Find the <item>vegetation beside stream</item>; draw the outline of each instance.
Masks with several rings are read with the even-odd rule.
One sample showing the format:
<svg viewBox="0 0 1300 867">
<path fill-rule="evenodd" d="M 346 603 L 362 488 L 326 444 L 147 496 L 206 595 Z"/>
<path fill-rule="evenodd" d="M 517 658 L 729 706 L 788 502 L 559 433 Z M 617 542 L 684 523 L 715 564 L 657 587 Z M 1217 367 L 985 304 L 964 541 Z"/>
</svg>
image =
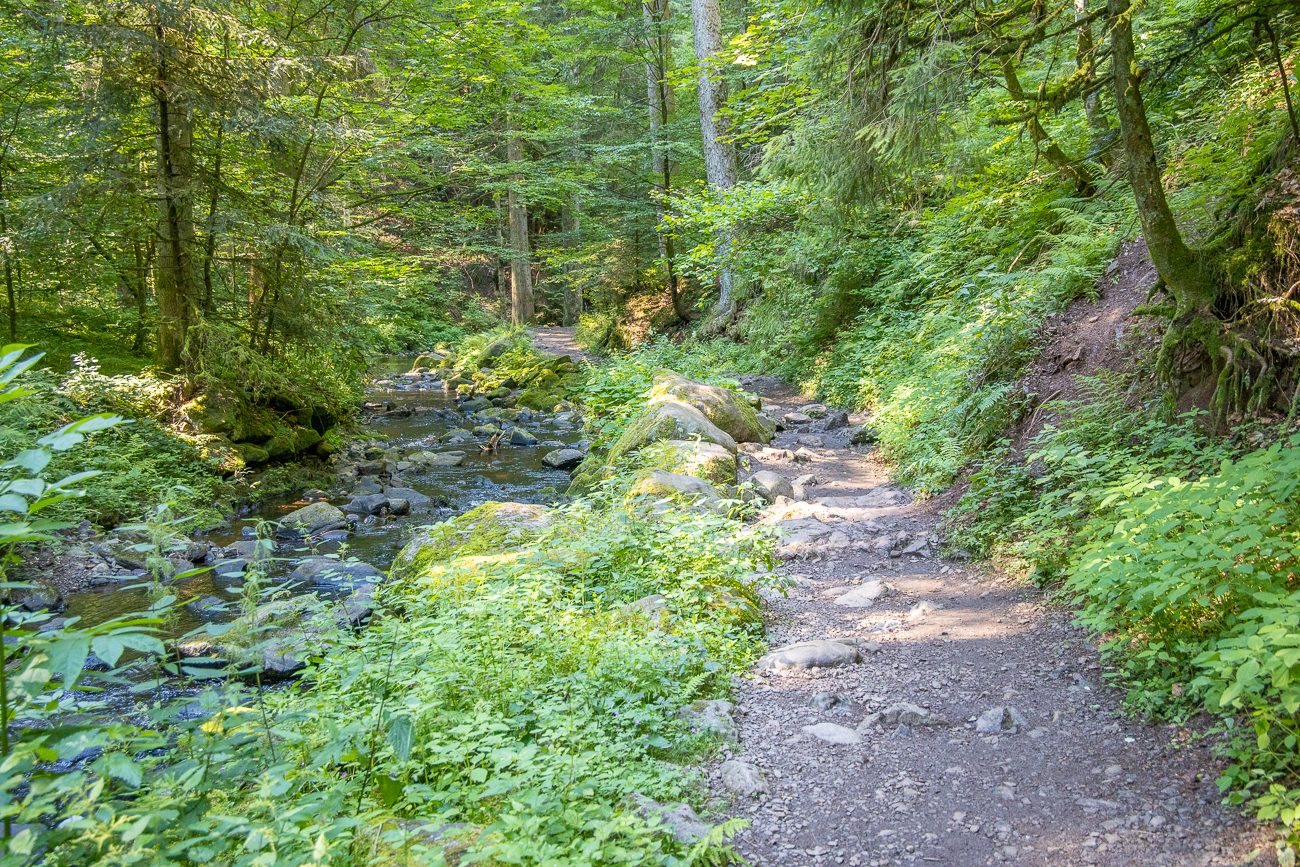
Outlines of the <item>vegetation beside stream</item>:
<svg viewBox="0 0 1300 867">
<path fill-rule="evenodd" d="M 723 860 L 729 824 L 697 840 L 654 818 L 654 802 L 700 801 L 694 762 L 717 747 L 720 735 L 691 703 L 727 697 L 733 675 L 746 669 L 761 646 L 756 576 L 770 561 L 764 532 L 714 511 L 629 493 L 637 458 L 616 476 L 493 552 L 478 544 L 462 555 L 434 558 L 382 588 L 367 628 L 332 636 L 296 684 L 273 691 L 257 678 L 217 680 L 193 700 L 165 703 L 155 693 L 176 668 L 155 633 L 175 601 L 161 585 L 154 610 L 82 631 L 74 621 L 32 632 L 50 616 L 9 610 L 6 714 L 13 734 L 0 786 L 12 798 L 4 813 L 14 833 L 0 863 L 17 865 L 38 856 L 44 864 L 435 864 L 467 859 L 519 864 L 699 864 Z M 143 673 L 134 720 L 86 722 L 95 713 L 94 688 L 127 673 Z M 247 607 L 276 596 L 258 577 L 256 562 L 246 583 Z M 90 652 L 111 668 L 82 669 Z M 185 668 L 182 677 L 211 678 L 212 670 Z M 59 442 L 60 455 L 86 444 Z"/>
</svg>

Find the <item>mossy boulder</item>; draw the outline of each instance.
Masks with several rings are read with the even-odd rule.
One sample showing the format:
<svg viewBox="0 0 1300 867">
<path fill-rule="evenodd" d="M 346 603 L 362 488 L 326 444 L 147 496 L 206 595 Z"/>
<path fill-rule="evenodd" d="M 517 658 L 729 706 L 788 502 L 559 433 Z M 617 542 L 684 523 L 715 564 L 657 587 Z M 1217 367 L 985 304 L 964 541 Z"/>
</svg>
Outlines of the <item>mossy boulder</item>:
<svg viewBox="0 0 1300 867">
<path fill-rule="evenodd" d="M 497 359 L 507 352 L 514 344 L 514 337 L 506 336 L 493 341 L 481 350 L 474 358 L 473 365 L 477 369 L 493 367 Z"/>
<path fill-rule="evenodd" d="M 717 484 L 733 485 L 737 483 L 737 457 L 720 445 L 699 441 L 670 440 L 663 443 L 667 466 L 674 473 L 704 479 Z"/>
<path fill-rule="evenodd" d="M 659 369 L 654 372 L 650 398 L 650 403 L 667 400 L 684 402 L 696 408 L 714 425 L 732 437 L 735 442 L 770 443 L 772 432 L 760 420 L 757 413 L 744 396 L 732 390 L 691 381 L 670 370 Z"/>
<path fill-rule="evenodd" d="M 516 401 L 518 406 L 540 411 L 550 411 L 563 399 L 548 389 L 537 387 L 530 387 L 519 394 Z"/>
<path fill-rule="evenodd" d="M 496 552 L 508 547 L 516 547 L 534 538 L 554 522 L 554 514 L 544 506 L 509 502 L 488 502 L 450 521 L 422 529 L 401 550 L 393 562 L 389 575 L 396 581 L 412 580 L 433 565 L 455 556 Z"/>
<path fill-rule="evenodd" d="M 639 474 L 629 492 L 629 497 L 645 496 L 654 498 L 677 497 L 713 504 L 721 499 L 718 490 L 706 480 L 694 476 L 672 473 L 657 469 L 648 469 Z"/>
<path fill-rule="evenodd" d="M 609 450 L 608 457 L 610 461 L 657 441 L 666 440 L 700 440 L 722 446 L 734 456 L 737 450 L 736 440 L 708 420 L 700 410 L 688 403 L 672 399 L 660 399 L 649 404 L 635 416 L 625 431 Z"/>
<path fill-rule="evenodd" d="M 565 492 L 571 496 L 587 493 L 595 489 L 604 478 L 606 463 L 601 457 L 590 453 L 570 476 L 571 480 Z"/>
<path fill-rule="evenodd" d="M 268 450 L 249 442 L 241 442 L 233 445 L 235 451 L 246 466 L 254 466 L 265 464 L 270 458 Z"/>
<path fill-rule="evenodd" d="M 308 427 L 295 426 L 290 428 L 284 428 L 267 442 L 265 447 L 272 460 L 283 460 L 304 453 L 322 440 L 321 434 Z"/>
<path fill-rule="evenodd" d="M 434 355 L 422 354 L 415 359 L 412 370 L 423 368 L 426 369 L 431 369 L 439 367 L 444 360 L 442 356 Z"/>
<path fill-rule="evenodd" d="M 327 458 L 341 451 L 346 446 L 346 439 L 337 429 L 333 428 L 324 433 L 312 449 L 317 455 Z"/>
</svg>

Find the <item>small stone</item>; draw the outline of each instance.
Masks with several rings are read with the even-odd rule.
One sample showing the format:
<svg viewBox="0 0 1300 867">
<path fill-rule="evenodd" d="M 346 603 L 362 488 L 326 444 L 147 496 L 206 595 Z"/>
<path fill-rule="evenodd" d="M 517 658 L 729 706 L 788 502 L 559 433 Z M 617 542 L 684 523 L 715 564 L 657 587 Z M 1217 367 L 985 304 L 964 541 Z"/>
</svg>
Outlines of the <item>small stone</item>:
<svg viewBox="0 0 1300 867">
<path fill-rule="evenodd" d="M 800 412 L 789 412 L 784 415 L 782 419 L 786 425 L 805 425 L 811 423 L 811 417 L 804 413 Z"/>
<path fill-rule="evenodd" d="M 801 475 L 794 480 L 795 485 L 804 487 L 806 488 L 815 486 L 819 483 L 816 475 L 810 473 Z"/>
<path fill-rule="evenodd" d="M 808 706 L 823 710 L 829 710 L 847 705 L 848 701 L 841 695 L 834 693 L 821 692 L 814 695 L 808 702 Z"/>
<path fill-rule="evenodd" d="M 946 720 L 924 708 L 909 702 L 901 702 L 890 706 L 884 710 L 867 716 L 857 729 L 861 732 L 869 729 L 879 724 L 889 728 L 900 725 L 911 727 L 918 726 L 940 726 L 948 724 Z"/>
<path fill-rule="evenodd" d="M 999 707 L 992 708 L 979 716 L 976 722 L 976 731 L 980 733 L 993 734 L 1015 734 L 1025 729 L 1027 724 L 1023 717 L 1014 707 Z"/>
<path fill-rule="evenodd" d="M 940 610 L 941 606 L 929 601 L 922 601 L 917 603 L 910 609 L 906 619 L 909 622 L 918 622 L 922 620 L 930 613 Z"/>
<path fill-rule="evenodd" d="M 846 727 L 831 723 L 820 723 L 802 727 L 802 732 L 825 742 L 837 745 L 853 745 L 861 743 L 862 739 L 858 733 Z"/>
<path fill-rule="evenodd" d="M 729 790 L 743 796 L 752 796 L 769 792 L 770 788 L 760 769 L 751 763 L 739 760 L 731 760 L 723 763 L 720 769 L 722 783 Z"/>
<path fill-rule="evenodd" d="M 892 595 L 895 589 L 881 580 L 871 580 L 842 594 L 835 599 L 835 604 L 850 607 L 870 607 L 879 599 Z"/>
</svg>

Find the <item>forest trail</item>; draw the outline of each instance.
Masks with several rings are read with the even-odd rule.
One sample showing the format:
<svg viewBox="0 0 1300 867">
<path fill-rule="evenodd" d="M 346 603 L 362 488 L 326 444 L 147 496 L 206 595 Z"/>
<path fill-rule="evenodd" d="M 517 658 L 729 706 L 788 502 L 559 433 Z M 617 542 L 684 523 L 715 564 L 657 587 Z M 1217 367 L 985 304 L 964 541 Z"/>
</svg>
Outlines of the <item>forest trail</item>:
<svg viewBox="0 0 1300 867">
<path fill-rule="evenodd" d="M 808 501 L 770 507 L 762 520 L 784 526 L 792 535 L 780 570 L 795 581 L 788 598 L 770 598 L 768 636 L 772 647 L 824 639 L 856 639 L 860 663 L 786 673 L 760 670 L 739 683 L 734 714 L 739 736 L 710 771 L 714 793 L 731 804 L 719 812 L 752 820 L 735 845 L 753 865 L 808 867 L 920 864 L 973 865 L 1235 865 L 1276 863 L 1271 844 L 1260 826 L 1220 805 L 1217 762 L 1188 729 L 1143 724 L 1122 714 L 1122 694 L 1105 687 L 1096 652 L 1068 610 L 1050 607 L 1041 592 L 920 551 L 935 531 L 939 512 L 896 488 L 865 447 L 848 445 L 851 426 L 827 431 L 824 420 L 776 435 L 772 449 L 804 452 L 798 460 L 747 445 L 749 473 L 770 469 L 789 480 L 811 472 L 818 481 L 806 489 Z M 810 402 L 769 376 L 745 379 L 776 419 Z M 836 596 L 878 577 L 893 591 L 868 608 L 835 603 Z M 725 759 L 757 765 L 770 791 L 755 797 L 736 793 L 736 766 Z M 978 731 L 975 720 L 998 707 L 994 715 L 994 732 Z"/>
<path fill-rule="evenodd" d="M 583 350 L 576 341 L 577 328 L 573 326 L 561 327 L 539 327 L 529 328 L 529 333 L 536 348 L 543 353 L 551 355 L 567 355 L 576 360 L 580 359 L 592 362 L 600 361 L 599 357 Z"/>
</svg>

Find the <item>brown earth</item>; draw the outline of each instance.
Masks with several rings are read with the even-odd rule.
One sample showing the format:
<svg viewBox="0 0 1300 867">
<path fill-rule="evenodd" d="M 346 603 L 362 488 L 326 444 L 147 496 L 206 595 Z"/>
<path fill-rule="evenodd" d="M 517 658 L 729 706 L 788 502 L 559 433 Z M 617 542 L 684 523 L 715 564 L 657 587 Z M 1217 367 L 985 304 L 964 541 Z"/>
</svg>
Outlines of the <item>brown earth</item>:
<svg viewBox="0 0 1300 867">
<path fill-rule="evenodd" d="M 934 538 L 938 514 L 897 489 L 866 448 L 847 445 L 850 427 L 814 434 L 814 425 L 777 435 L 775 447 L 806 450 L 800 463 L 772 452 L 748 455 L 746 471 L 772 470 L 788 479 L 812 472 L 809 502 L 778 502 L 763 519 L 792 533 L 778 573 L 794 582 L 787 597 L 771 594 L 766 619 L 772 647 L 828 637 L 870 641 L 860 663 L 782 675 L 756 671 L 737 683 L 735 719 L 740 737 L 710 770 L 715 822 L 728 815 L 748 818 L 752 824 L 735 839 L 736 847 L 751 864 L 802 867 L 909 865 L 1133 865 L 1170 867 L 1277 863 L 1267 829 L 1220 803 L 1212 738 L 1193 728 L 1152 725 L 1124 716 L 1121 692 L 1109 688 L 1094 645 L 1068 611 L 1050 604 L 1042 592 L 964 563 L 932 559 L 933 546 L 908 555 L 900 551 Z M 1104 298 L 1097 324 L 1095 341 L 1083 340 L 1082 369 L 1103 360 L 1135 289 Z M 721 759 L 740 759 L 757 765 L 771 791 L 754 797 L 736 794 L 721 783 Z M 939 725 L 869 725 L 864 718 L 900 702 L 922 706 L 943 720 Z M 809 402 L 770 377 L 746 377 L 745 386 L 763 394 L 774 418 Z M 874 578 L 884 579 L 896 593 L 862 609 L 835 604 L 837 594 Z M 994 707 L 1013 707 L 1025 724 L 1015 732 L 977 733 L 974 720 Z M 803 728 L 820 723 L 843 726 L 858 743 L 828 743 Z"/>
<path fill-rule="evenodd" d="M 1018 424 L 1012 433 L 1017 445 L 1027 442 L 1059 414 L 1053 403 L 1078 400 L 1083 395 L 1081 378 L 1131 373 L 1138 358 L 1152 358 L 1158 346 L 1163 323 L 1150 317 L 1134 315 L 1135 308 L 1148 302 L 1148 295 L 1158 276 L 1148 256 L 1145 242 L 1140 239 L 1123 245 L 1120 254 L 1096 285 L 1098 296 L 1096 301 L 1081 297 L 1060 313 L 1049 316 L 1038 337 L 1044 347 L 1019 384 L 1024 391 L 1035 395 L 1037 408 Z"/>
</svg>

